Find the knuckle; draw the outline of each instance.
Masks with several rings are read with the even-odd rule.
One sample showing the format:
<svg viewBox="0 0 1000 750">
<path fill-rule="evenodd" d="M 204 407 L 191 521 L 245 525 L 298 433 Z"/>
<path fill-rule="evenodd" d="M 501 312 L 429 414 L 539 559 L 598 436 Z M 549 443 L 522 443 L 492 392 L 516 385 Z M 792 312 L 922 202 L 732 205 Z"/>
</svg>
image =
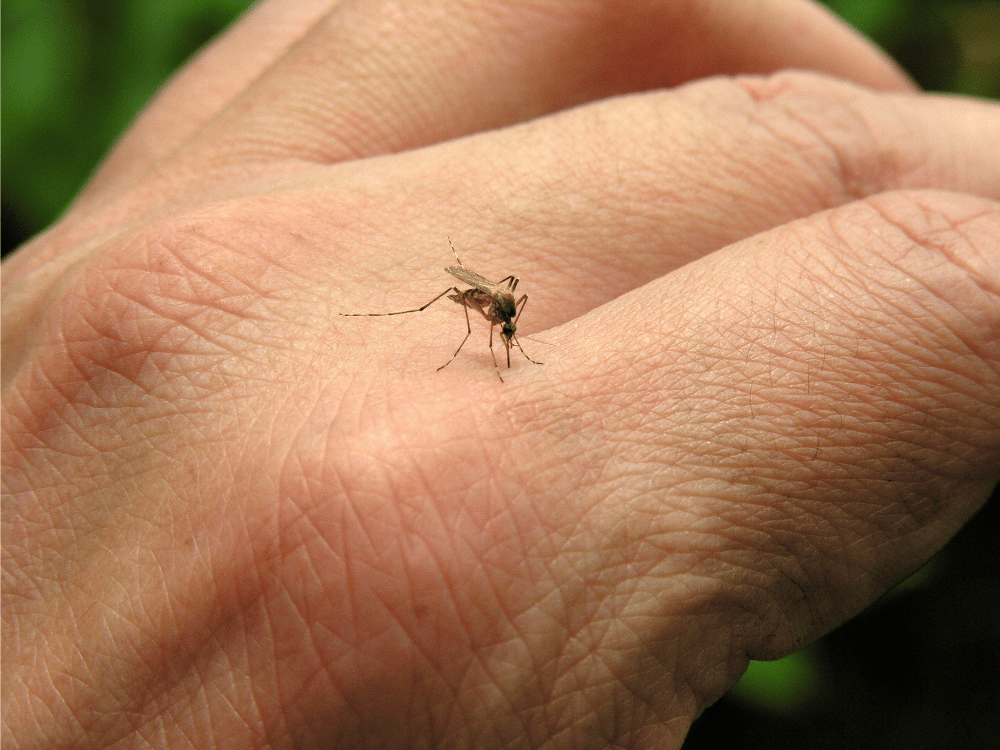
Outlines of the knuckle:
<svg viewBox="0 0 1000 750">
<path fill-rule="evenodd" d="M 49 350 L 62 362 L 61 370 L 113 404 L 133 388 L 140 394 L 172 395 L 177 387 L 190 387 L 196 379 L 211 392 L 219 391 L 218 368 L 235 366 L 257 326 L 261 289 L 251 281 L 262 272 L 254 260 L 213 239 L 198 227 L 171 221 L 147 228 L 103 252 L 78 273 L 53 309 L 51 336 L 56 345 Z"/>
<path fill-rule="evenodd" d="M 889 95 L 879 95 L 854 84 L 806 72 L 790 71 L 763 77 L 737 78 L 737 83 L 751 97 L 754 106 L 750 116 L 769 130 L 778 142 L 782 158 L 787 160 L 789 147 L 796 158 L 806 161 L 815 173 L 839 186 L 842 192 L 833 202 L 866 197 L 887 189 L 932 184 L 935 166 L 930 145 L 920 121 L 907 115 L 906 110 L 895 105 L 896 99 Z"/>
<path fill-rule="evenodd" d="M 954 268 L 968 275 L 969 279 L 986 291 L 996 294 L 1000 287 L 1000 203 L 970 195 L 932 190 L 917 191 L 900 191 L 873 197 L 866 202 L 878 219 L 898 231 L 904 247 L 910 245 L 922 248 Z"/>
<path fill-rule="evenodd" d="M 895 434 L 907 434 L 907 470 L 928 479 L 927 485 L 978 480 L 989 475 L 1000 436 L 1000 316 L 1000 204 L 968 195 L 935 191 L 902 191 L 883 194 L 830 213 L 832 255 L 837 277 L 830 288 L 851 312 L 853 332 L 869 353 L 864 364 L 899 423 Z"/>
<path fill-rule="evenodd" d="M 914 315 L 930 325 L 952 320 L 947 329 L 954 332 L 968 330 L 986 336 L 961 337 L 966 345 L 974 339 L 984 343 L 997 342 L 1000 323 L 1000 204 L 970 195 L 932 190 L 887 192 L 835 211 L 830 216 L 830 228 L 843 251 L 865 264 L 888 285 L 890 294 L 904 292 L 907 299 L 925 303 L 925 307 L 913 308 Z M 930 315 L 916 315 L 922 310 Z"/>
</svg>

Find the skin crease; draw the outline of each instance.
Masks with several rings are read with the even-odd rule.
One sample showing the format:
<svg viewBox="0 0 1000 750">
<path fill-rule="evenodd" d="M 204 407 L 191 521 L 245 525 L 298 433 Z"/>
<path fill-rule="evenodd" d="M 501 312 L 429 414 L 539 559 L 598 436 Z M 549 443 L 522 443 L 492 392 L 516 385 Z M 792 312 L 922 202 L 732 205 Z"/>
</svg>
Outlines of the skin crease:
<svg viewBox="0 0 1000 750">
<path fill-rule="evenodd" d="M 5 748 L 679 747 L 692 720 L 738 679 L 750 658 L 775 658 L 800 648 L 859 611 L 920 565 L 986 501 L 1000 474 L 1000 173 L 1000 112 L 995 104 L 918 94 L 886 58 L 818 8 L 802 2 L 340 3 L 263 3 L 167 84 L 63 218 L 3 264 L 3 743 Z M 337 313 L 390 311 L 422 304 L 449 284 L 450 236 L 467 267 L 495 281 L 514 272 L 529 298 L 517 335 L 538 366 L 519 356 L 498 380 L 480 323 L 455 362 L 436 373 L 465 333 L 461 310 L 443 300 L 417 316 L 342 319 Z"/>
</svg>

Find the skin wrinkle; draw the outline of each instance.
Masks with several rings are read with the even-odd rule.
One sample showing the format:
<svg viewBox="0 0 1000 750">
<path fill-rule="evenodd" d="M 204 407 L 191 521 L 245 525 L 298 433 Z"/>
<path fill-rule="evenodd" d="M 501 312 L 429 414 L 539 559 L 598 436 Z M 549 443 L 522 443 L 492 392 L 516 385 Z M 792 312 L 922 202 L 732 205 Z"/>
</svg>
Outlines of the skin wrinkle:
<svg viewBox="0 0 1000 750">
<path fill-rule="evenodd" d="M 924 305 L 920 308 L 928 313 L 927 321 L 935 323 L 939 329 L 943 326 L 944 330 L 950 334 L 949 338 L 954 338 L 955 325 L 950 325 L 948 320 L 944 319 L 939 312 L 935 314 L 928 305 Z M 941 310 L 941 298 L 935 289 L 928 286 L 928 282 L 918 277 L 911 277 L 925 290 L 931 293 L 931 302 L 937 310 Z M 927 351 L 928 356 L 941 347 L 932 345 Z M 959 341 L 968 349 L 972 348 L 969 343 L 959 337 Z M 907 352 L 908 356 L 920 358 L 920 352 Z M 908 298 L 916 301 L 910 304 L 919 304 L 920 297 L 912 296 Z M 912 312 L 903 312 L 902 317 L 913 318 Z M 906 269 L 897 265 L 896 268 L 906 273 Z M 920 383 L 925 378 L 916 378 L 915 382 Z M 926 329 L 926 325 L 918 327 L 918 330 Z M 940 285 L 940 281 L 935 279 L 935 286 Z M 954 311 L 954 307 L 949 306 L 948 311 Z M 989 300 L 988 296 L 983 295 L 984 300 Z M 952 267 L 946 266 L 945 271 Z M 934 364 L 928 360 L 929 365 Z M 984 316 L 984 321 L 989 319 Z M 910 278 L 909 273 L 906 278 Z M 970 355 L 974 353 L 970 351 Z"/>
<path fill-rule="evenodd" d="M 542 682 L 543 692 L 531 699 L 529 705 L 533 706 L 530 712 L 537 713 L 544 706 L 549 705 L 552 699 L 551 688 L 545 689 L 544 685 L 550 680 L 543 678 Z M 534 662 L 534 674 L 543 675 L 550 671 L 545 665 Z M 530 644 L 533 639 L 531 633 L 519 628 L 521 639 Z M 552 638 L 553 634 L 550 626 L 538 630 L 539 637 L 543 634 L 546 639 Z M 557 627 L 558 631 L 562 631 L 561 617 L 551 623 Z M 550 596 L 561 598 L 558 588 L 552 588 Z M 530 655 L 539 650 L 534 648 L 529 648 L 528 654 L 532 661 L 535 657 Z M 510 696 L 507 701 L 512 705 L 521 703 Z M 559 603 L 555 610 L 562 610 L 567 606 L 563 603 Z M 536 606 L 545 609 L 545 599 Z M 524 706 L 518 711 L 518 715 L 524 715 Z M 532 613 L 524 613 L 531 616 L 532 620 L 536 619 Z M 556 660 L 549 663 L 555 668 Z M 508 670 L 504 670 L 507 674 L 511 674 Z"/>
<path fill-rule="evenodd" d="M 188 317 L 176 317 L 168 313 L 172 303 L 185 302 L 195 306 L 200 315 L 206 307 L 234 318 L 259 322 L 264 318 L 250 314 L 250 307 L 272 297 L 270 289 L 252 283 L 245 277 L 248 270 L 263 276 L 270 271 L 265 266 L 270 260 L 261 258 L 256 269 L 247 264 L 247 254 L 187 227 L 178 228 L 166 227 L 153 229 L 123 247 L 121 255 L 129 261 L 114 270 L 125 273 L 134 273 L 136 277 L 153 270 L 156 274 L 152 282 L 144 278 L 138 288 L 147 291 L 150 302 L 138 297 L 128 299 L 167 319 L 191 329 Z M 244 273 L 239 276 L 224 275 L 212 268 L 228 257 L 241 257 Z M 222 277 L 237 282 L 234 290 L 226 289 L 221 282 Z M 136 285 L 127 281 L 121 284 L 122 292 L 134 290 Z M 244 298 L 251 304 L 231 305 L 229 301 Z M 205 325 L 199 332 L 202 338 L 212 329 Z M 154 305 L 151 300 L 162 300 L 166 305 Z M 195 253 L 188 249 L 197 246 Z M 119 289 L 113 282 L 109 286 Z"/>
<path fill-rule="evenodd" d="M 229 346 L 250 345 L 238 362 L 206 358 L 191 336 L 147 336 L 147 350 L 176 349 L 192 356 L 152 364 L 200 378 L 206 392 L 234 399 L 227 423 L 216 413 L 190 415 L 201 428 L 192 438 L 216 437 L 199 463 L 182 454 L 190 471 L 203 470 L 208 478 L 175 482 L 191 506 L 180 513 L 195 526 L 200 568 L 177 577 L 190 556 L 172 546 L 178 539 L 162 510 L 178 507 L 171 497 L 142 498 L 160 488 L 134 481 L 137 533 L 122 537 L 142 545 L 159 530 L 157 561 L 163 581 L 175 580 L 177 601 L 168 601 L 166 636 L 176 649 L 185 632 L 183 602 L 190 597 L 190 613 L 214 638 L 178 683 L 141 706 L 143 717 L 163 717 L 163 737 L 196 739 L 199 720 L 206 718 L 220 737 L 242 696 L 224 679 L 251 634 L 283 660 L 277 665 L 262 654 L 257 665 L 274 667 L 273 683 L 258 684 L 261 706 L 276 695 L 275 710 L 299 736 L 285 739 L 289 744 L 341 728 L 343 741 L 359 741 L 381 707 L 394 738 L 443 737 L 437 726 L 412 728 L 417 714 L 454 717 L 445 737 L 460 745 L 479 726 L 495 741 L 534 741 L 553 740 L 549 728 L 566 726 L 581 744 L 629 733 L 659 707 L 664 717 L 685 721 L 691 714 L 674 707 L 701 702 L 742 670 L 741 656 L 764 640 L 770 649 L 811 637 L 816 629 L 776 603 L 772 613 L 760 601 L 775 577 L 777 594 L 807 602 L 813 621 L 824 615 L 822 590 L 815 604 L 793 586 L 801 581 L 792 552 L 801 549 L 786 520 L 811 487 L 839 502 L 860 484 L 866 500 L 873 494 L 863 483 L 877 472 L 880 454 L 855 463 L 862 476 L 852 486 L 834 466 L 838 438 L 829 439 L 817 465 L 821 430 L 846 429 L 833 421 L 824 422 L 823 399 L 838 392 L 828 383 L 840 364 L 848 387 L 850 373 L 827 343 L 831 328 L 807 323 L 775 343 L 787 352 L 786 373 L 771 369 L 766 375 L 792 397 L 763 393 L 757 417 L 748 413 L 749 392 L 731 377 L 749 357 L 741 351 L 755 338 L 726 327 L 726 320 L 745 320 L 752 333 L 773 331 L 773 324 L 744 301 L 703 308 L 705 286 L 727 293 L 747 269 L 733 262 L 728 273 L 662 280 L 633 293 L 629 314 L 638 338 L 604 325 L 631 302 L 615 300 L 603 311 L 591 309 L 581 323 L 554 330 L 556 357 L 540 372 L 512 372 L 511 388 L 475 380 L 488 353 L 481 351 L 432 381 L 408 355 L 428 348 L 437 320 L 415 319 L 385 333 L 357 333 L 371 342 L 366 353 L 335 347 L 343 323 L 329 320 L 352 295 L 363 301 L 371 279 L 364 264 L 390 266 L 395 255 L 403 273 L 415 274 L 441 255 L 441 226 L 486 223 L 466 240 L 487 266 L 516 269 L 528 252 L 542 255 L 527 267 L 540 273 L 530 289 L 533 304 L 542 301 L 532 325 L 546 326 L 562 313 L 545 295 L 547 266 L 562 268 L 579 256 L 581 273 L 597 291 L 578 301 L 584 310 L 616 297 L 617 289 L 600 288 L 607 245 L 582 215 L 598 196 L 572 184 L 594 178 L 575 172 L 557 185 L 587 200 L 551 201 L 533 212 L 529 202 L 477 214 L 484 180 L 486 202 L 522 187 L 528 200 L 554 185 L 518 184 L 529 171 L 514 172 L 497 189 L 488 173 L 474 175 L 482 152 L 512 144 L 510 161 L 551 148 L 558 175 L 565 174 L 567 149 L 560 150 L 555 130 L 538 120 L 532 133 L 541 137 L 535 152 L 525 151 L 508 130 L 380 161 L 367 182 L 357 164 L 308 174 L 315 182 L 271 200 L 234 200 L 182 218 L 157 225 L 152 238 L 174 242 L 182 275 L 151 280 L 151 304 L 171 312 L 171 299 L 209 309 L 194 322 Z M 698 462 L 711 467 L 719 502 L 702 504 L 705 513 L 727 505 L 732 512 L 743 488 L 727 486 L 726 470 L 759 482 L 754 500 L 783 499 L 771 533 L 775 571 L 746 552 L 761 538 L 734 523 L 722 539 L 668 537 L 680 514 L 664 518 L 663 507 L 699 512 L 696 499 L 670 488 L 672 477 L 706 474 Z M 626 242 L 615 248 L 615 271 L 637 262 L 677 263 L 679 257 L 651 227 L 659 215 L 616 217 L 618 203 L 596 217 L 610 226 L 620 219 L 634 232 L 636 249 Z M 552 442 L 567 454 L 581 446 L 594 455 L 595 484 L 564 482 L 552 468 Z M 652 661 L 678 668 L 683 696 L 666 700 L 633 670 Z M 822 547 L 840 532 L 847 540 L 856 506 L 846 505 L 844 514 L 824 515 L 804 536 Z M 568 236 L 578 246 L 553 251 L 567 236 L 545 212 L 576 211 L 580 227 Z M 380 210 L 374 213 L 358 198 L 322 216 L 317 207 L 359 186 Z M 134 601 L 144 632 L 156 632 L 156 599 L 139 594 Z M 825 568 L 839 551 L 823 549 L 812 584 L 840 585 Z M 687 553 L 682 563 L 655 564 L 659 539 Z M 691 411 L 671 389 L 700 367 L 703 373 L 690 393 Z M 794 429 L 796 416 L 807 425 L 798 448 L 780 440 L 774 429 Z M 644 469 L 651 475 L 629 508 L 629 472 Z M 777 425 L 743 439 L 737 432 L 775 411 Z M 162 373 L 162 392 L 145 387 L 141 400 L 183 386 L 176 373 Z M 150 435 L 142 421 L 147 441 L 157 440 L 160 462 L 173 455 L 170 434 Z M 713 442 L 691 460 L 685 436 L 707 434 Z M 742 609 L 764 620 L 758 627 L 727 622 L 730 611 Z M 706 646 L 722 651 L 721 666 L 707 665 L 691 656 Z M 681 350 L 656 362 L 648 355 L 675 336 Z M 260 316 L 240 327 L 243 302 L 266 296 L 252 312 Z M 622 435 L 621 445 L 601 445 L 594 437 L 607 427 Z M 271 277 L 254 275 L 270 256 L 284 256 Z M 689 462 L 676 469 L 668 466 L 672 439 Z M 821 317 L 830 307 L 807 305 L 810 290 L 802 284 L 801 308 Z M 105 250 L 96 265 L 124 263 L 118 247 Z M 255 211 L 267 212 L 243 234 L 228 235 Z M 436 643 L 450 640 L 456 651 L 430 663 Z M 498 411 L 531 417 L 530 426 L 495 419 Z M 635 269 L 631 284 L 663 272 L 662 266 Z M 454 163 L 464 159 L 472 180 L 454 180 Z M 688 216 L 688 236 L 706 217 L 702 207 Z M 151 654 L 136 640 L 135 660 L 152 665 Z M 489 244 L 490 226 L 500 227 L 507 244 Z M 366 417 L 344 402 L 356 397 L 370 409 Z M 616 524 L 616 500 L 624 512 L 645 511 Z M 766 218 L 757 204 L 742 229 Z M 667 108 L 675 101 L 664 95 L 643 104 Z M 647 135 L 622 128 L 615 135 L 642 141 Z M 714 250 L 714 246 L 683 247 L 691 257 Z M 784 224 L 789 204 L 780 204 L 772 220 Z M 686 319 L 676 316 L 676 305 L 699 308 Z M 726 556 L 736 560 L 733 579 L 725 580 Z M 466 206 L 441 211 L 443 195 Z M 114 362 L 116 369 L 141 368 L 127 357 Z M 664 642 L 636 647 L 634 638 L 651 636 Z M 398 289 L 419 288 L 421 277 L 403 280 Z M 455 683 L 466 689 L 457 705 L 449 688 Z M 712 641 L 705 632 L 713 628 L 733 631 Z M 519 684 L 518 672 L 537 677 L 537 684 Z M 616 391 L 613 397 L 585 390 L 587 385 Z M 575 455 L 561 471 L 570 474 L 581 460 Z M 905 433 L 891 449 L 906 448 L 912 440 Z M 609 330 L 625 339 L 604 347 Z M 687 600 L 672 596 L 683 585 L 691 590 Z M 353 681 L 361 673 L 374 678 L 366 687 Z M 629 378 L 629 388 L 615 389 L 614 378 Z M 436 600 L 420 596 L 420 589 L 437 589 Z M 709 138 L 704 161 L 718 154 Z M 124 691 L 130 679 L 124 674 L 114 685 Z M 137 318 L 147 318 L 148 308 L 132 307 Z M 114 378 L 93 386 L 113 391 Z M 384 388 L 399 382 L 399 393 L 385 395 Z M 750 588 L 738 585 L 755 568 Z M 784 465 L 768 457 L 785 450 Z M 392 291 L 390 274 L 378 294 Z M 773 280 L 764 278 L 763 285 L 775 296 Z M 254 608 L 274 613 L 263 622 Z M 711 337 L 712 347 L 697 340 L 700 334 Z M 654 179 L 651 172 L 640 177 L 643 186 Z M 519 230 L 518 211 L 530 231 Z M 174 286 L 183 277 L 192 291 Z M 659 438 L 645 451 L 637 444 Z M 309 366 L 298 371 L 305 350 Z M 206 572 L 210 588 L 194 573 Z M 593 254 L 577 254 L 589 242 Z M 871 351 L 873 359 L 893 350 Z M 469 445 L 454 439 L 468 433 Z M 99 469 L 113 469 L 102 457 Z M 584 288 L 569 280 L 567 290 Z M 841 456 L 852 447 L 841 441 Z M 142 530 L 144 518 L 157 522 Z M 319 310 L 310 298 L 325 300 Z M 445 445 L 438 455 L 429 445 Z"/>
<path fill-rule="evenodd" d="M 976 246 L 965 238 L 965 233 L 959 229 L 966 225 L 974 227 L 985 219 L 1000 220 L 1000 206 L 993 202 L 987 203 L 978 211 L 967 212 L 963 216 L 953 219 L 940 211 L 924 205 L 921 200 L 923 193 L 915 191 L 910 193 L 904 193 L 899 197 L 909 200 L 911 205 L 921 213 L 916 217 L 907 217 L 910 221 L 896 218 L 892 212 L 877 202 L 870 202 L 871 207 L 886 224 L 900 231 L 910 240 L 914 251 L 932 250 L 942 255 L 947 262 L 941 266 L 948 269 L 955 265 L 966 273 L 988 292 L 998 294 L 1000 285 L 981 269 L 974 268 L 972 261 L 975 254 L 971 249 Z M 930 219 L 939 219 L 945 226 L 919 230 L 911 226 L 913 218 L 926 224 L 934 224 Z"/>
<path fill-rule="evenodd" d="M 369 36 L 352 31 L 345 38 L 351 40 L 352 46 L 368 42 L 364 48 L 358 48 L 354 56 L 341 53 L 338 57 L 355 66 L 344 72 L 345 80 L 351 80 L 351 88 L 359 87 L 368 106 L 363 109 L 365 115 L 351 127 L 345 118 L 352 113 L 339 106 L 339 97 L 311 96 L 308 103 L 309 109 L 319 111 L 320 104 L 327 104 L 325 116 L 304 118 L 303 122 L 328 123 L 319 137 L 314 139 L 317 152 L 326 154 L 317 162 L 332 163 L 343 161 L 345 157 L 330 149 L 331 143 L 341 147 L 348 159 L 370 155 L 364 143 L 375 133 L 388 140 L 408 140 L 400 134 L 393 138 L 389 123 L 406 121 L 413 132 L 421 132 L 415 121 L 422 120 L 429 122 L 432 118 L 416 116 L 425 109 L 428 98 L 423 91 L 408 89 L 421 80 L 409 70 L 395 65 L 391 61 L 404 58 L 414 50 L 400 49 L 400 38 L 392 33 L 394 27 L 405 28 L 410 22 L 405 18 L 404 5 L 397 3 L 384 3 L 372 20 L 375 24 L 390 27 L 381 29 Z M 336 27 L 350 27 L 350 19 L 342 12 L 330 16 L 313 34 L 318 41 L 330 30 Z M 450 42 L 444 31 L 449 20 L 447 16 L 438 14 L 438 20 L 445 23 L 433 26 L 439 35 L 437 42 Z M 407 84 L 394 90 L 392 100 L 383 95 L 388 80 Z M 391 49 L 379 50 L 380 46 L 387 42 L 393 45 Z M 348 7 L 343 9 L 349 17 L 353 9 Z M 345 129 L 355 137 L 343 134 Z M 405 117 L 399 117 L 402 112 L 408 113 Z M 403 44 L 413 44 L 412 39 Z M 315 65 L 310 60 L 309 69 Z"/>
<path fill-rule="evenodd" d="M 842 97 L 836 104 L 813 98 L 814 79 L 793 72 L 765 78 L 743 78 L 735 80 L 757 101 L 767 106 L 757 117 L 766 128 L 773 129 L 784 120 L 804 128 L 812 143 L 821 146 L 821 153 L 829 154 L 832 174 L 838 175 L 837 182 L 844 191 L 844 195 L 829 206 L 863 198 L 888 189 L 924 181 L 920 176 L 923 161 L 930 152 L 922 139 L 917 139 L 920 145 L 914 148 L 914 139 L 899 135 L 900 128 L 915 136 L 919 131 L 906 127 L 905 119 L 895 116 L 897 112 L 882 101 L 877 111 L 871 108 L 872 99 L 864 90 L 837 83 Z M 802 152 L 804 144 L 791 143 L 796 152 Z M 906 167 L 902 166 L 903 154 L 913 163 Z M 770 124 L 774 113 L 781 117 L 774 125 Z M 837 114 L 831 113 L 831 106 L 838 106 Z M 780 140 L 784 137 L 777 130 L 773 130 Z M 925 155 L 914 157 L 913 153 Z"/>
<path fill-rule="evenodd" d="M 173 663 L 175 663 L 173 659 L 168 659 L 168 662 Z M 197 657 L 192 657 L 195 658 Z"/>
</svg>

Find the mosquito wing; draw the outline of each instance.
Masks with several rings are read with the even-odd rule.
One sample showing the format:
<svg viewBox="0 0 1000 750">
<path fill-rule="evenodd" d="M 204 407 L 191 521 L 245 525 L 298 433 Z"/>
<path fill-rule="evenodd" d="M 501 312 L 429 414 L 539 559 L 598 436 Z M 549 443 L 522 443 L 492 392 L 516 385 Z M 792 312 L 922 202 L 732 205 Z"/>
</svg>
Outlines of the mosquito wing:
<svg viewBox="0 0 1000 750">
<path fill-rule="evenodd" d="M 498 285 L 482 276 L 463 267 L 449 267 L 444 270 L 461 281 L 487 294 L 493 294 L 496 292 Z"/>
</svg>

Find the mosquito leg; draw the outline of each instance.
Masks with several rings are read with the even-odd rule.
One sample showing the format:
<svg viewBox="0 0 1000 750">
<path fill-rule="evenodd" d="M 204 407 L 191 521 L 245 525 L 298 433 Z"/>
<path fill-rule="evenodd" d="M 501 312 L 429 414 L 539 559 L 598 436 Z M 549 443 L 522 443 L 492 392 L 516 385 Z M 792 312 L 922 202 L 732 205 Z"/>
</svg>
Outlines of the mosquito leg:
<svg viewBox="0 0 1000 750">
<path fill-rule="evenodd" d="M 414 313 L 423 311 L 449 293 L 454 291 L 461 293 L 455 286 L 446 290 L 421 307 L 408 310 L 385 313 L 357 313 L 353 314 L 345 313 L 338 314 L 345 317 L 372 317 L 389 316 Z"/>
<path fill-rule="evenodd" d="M 516 338 L 511 338 L 514 342 L 521 351 L 525 358 L 531 362 L 540 365 L 544 363 L 535 360 L 526 354 L 519 342 Z"/>
<path fill-rule="evenodd" d="M 501 374 L 500 373 L 498 364 L 496 359 L 495 354 L 493 347 L 493 326 L 491 323 L 490 332 L 490 346 L 491 356 L 492 356 L 497 374 L 501 381 L 504 382 Z M 509 359 L 508 361 L 508 368 L 509 366 Z"/>
<path fill-rule="evenodd" d="M 521 298 L 516 301 L 515 306 L 520 308 L 517 313 L 513 322 L 514 326 L 516 327 L 517 322 L 523 309 L 529 295 L 525 294 Z"/>
<path fill-rule="evenodd" d="M 436 369 L 439 371 L 443 369 L 455 359 L 471 334 L 471 324 L 469 318 L 467 304 L 462 303 L 465 311 L 465 315 L 467 322 L 467 335 L 463 339 L 460 345 L 451 358 L 443 365 Z M 460 291 L 456 289 L 460 293 Z"/>
<path fill-rule="evenodd" d="M 516 302 L 516 306 L 520 306 L 514 321 L 515 328 L 520 315 L 523 310 L 528 297 L 526 293 Z M 529 357 L 523 349 L 519 342 L 516 338 L 512 337 L 512 339 L 516 345 L 521 351 L 525 358 L 536 364 L 544 364 Z"/>
</svg>

